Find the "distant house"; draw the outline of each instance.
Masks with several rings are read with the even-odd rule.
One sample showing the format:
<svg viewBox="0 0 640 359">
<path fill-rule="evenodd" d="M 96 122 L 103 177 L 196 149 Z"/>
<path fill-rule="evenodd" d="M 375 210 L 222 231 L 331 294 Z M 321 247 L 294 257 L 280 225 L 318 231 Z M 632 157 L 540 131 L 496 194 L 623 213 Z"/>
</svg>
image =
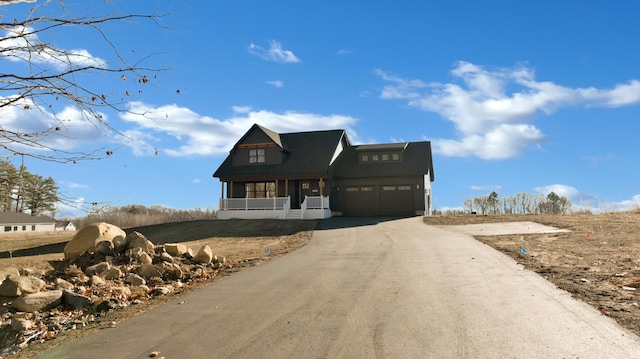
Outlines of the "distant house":
<svg viewBox="0 0 640 359">
<path fill-rule="evenodd" d="M 77 229 L 74 223 L 70 221 L 56 221 L 55 228 L 56 231 L 76 231 Z"/>
<path fill-rule="evenodd" d="M 32 216 L 28 214 L 9 212 L 0 213 L 0 233 L 34 232 L 54 231 L 56 222 L 51 218 L 40 216 Z"/>
<path fill-rule="evenodd" d="M 335 130 L 287 133 L 280 134 L 256 124 L 236 143 L 228 156 L 213 175 L 222 182 L 222 197 L 217 215 L 218 219 L 245 218 L 315 219 L 338 215 L 347 216 L 410 216 L 431 214 L 431 183 L 434 179 L 430 141 L 380 144 L 352 145 L 344 130 Z"/>
</svg>

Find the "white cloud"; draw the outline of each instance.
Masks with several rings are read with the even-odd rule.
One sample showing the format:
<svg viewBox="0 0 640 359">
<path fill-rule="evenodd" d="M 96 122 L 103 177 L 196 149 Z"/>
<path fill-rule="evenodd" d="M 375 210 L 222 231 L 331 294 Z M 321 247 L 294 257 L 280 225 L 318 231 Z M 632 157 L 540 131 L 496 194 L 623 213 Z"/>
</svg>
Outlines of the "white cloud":
<svg viewBox="0 0 640 359">
<path fill-rule="evenodd" d="M 57 49 L 46 43 L 40 41 L 33 28 L 22 26 L 16 26 L 7 29 L 0 39 L 0 53 L 2 57 L 11 61 L 28 63 L 32 66 L 37 65 L 42 70 L 58 69 L 82 67 L 90 66 L 100 68 L 107 68 L 107 62 L 101 59 L 93 56 L 85 49 L 73 49 L 69 50 Z"/>
<path fill-rule="evenodd" d="M 266 49 L 252 43 L 249 45 L 248 49 L 249 53 L 253 55 L 261 58 L 267 61 L 279 63 L 297 63 L 302 61 L 291 51 L 282 49 L 282 44 L 276 41 L 272 40 L 269 42 L 270 48 Z"/>
<path fill-rule="evenodd" d="M 137 139 L 134 148 L 135 155 L 149 155 L 152 147 L 157 147 L 166 154 L 172 156 L 201 156 L 226 154 L 243 134 L 254 124 L 259 124 L 280 133 L 331 129 L 346 129 L 352 141 L 357 142 L 357 134 L 352 130 L 357 120 L 349 116 L 337 115 L 326 115 L 289 111 L 282 113 L 276 113 L 264 110 L 241 113 L 236 113 L 233 118 L 223 119 L 217 119 L 197 114 L 190 109 L 172 105 L 153 107 L 140 102 L 133 102 L 131 112 L 121 114 L 122 119 L 137 126 L 126 133 Z M 171 148 L 170 141 L 161 140 L 166 136 L 172 138 L 177 144 Z M 146 151 L 136 147 L 137 145 L 146 146 Z M 138 138 L 139 133 L 142 137 Z"/>
<path fill-rule="evenodd" d="M 282 88 L 284 85 L 283 81 L 279 80 L 274 80 L 276 81 L 267 81 L 266 83 L 273 86 L 277 88 Z"/>
<path fill-rule="evenodd" d="M 30 138 L 36 140 L 30 150 L 39 149 L 46 152 L 51 149 L 62 150 L 70 150 L 86 144 L 94 144 L 105 139 L 105 136 L 113 136 L 107 127 L 102 127 L 90 121 L 92 115 L 84 114 L 76 108 L 66 107 L 55 115 L 45 111 L 40 111 L 36 103 L 29 99 L 21 99 L 8 106 L 0 106 L 0 117 L 3 130 L 35 136 Z M 16 145 L 24 139 L 15 138 L 14 149 L 27 147 Z M 14 99 L 11 97 L 0 97 L 0 104 Z M 103 123 L 108 123 L 108 119 L 105 114 L 101 114 Z"/>
<path fill-rule="evenodd" d="M 192 183 L 194 184 L 198 184 L 202 182 L 202 180 L 200 179 L 196 179 L 192 180 Z"/>
<path fill-rule="evenodd" d="M 71 182 L 66 185 L 70 188 L 77 189 L 88 189 L 90 188 L 89 185 L 82 184 Z"/>
<path fill-rule="evenodd" d="M 623 200 L 618 202 L 602 203 L 601 206 L 603 210 L 625 211 L 632 210 L 636 210 L 640 208 L 640 194 L 634 195 L 631 199 Z"/>
<path fill-rule="evenodd" d="M 534 126 L 523 124 L 501 124 L 490 131 L 483 134 L 470 134 L 464 137 L 460 140 L 440 139 L 432 140 L 435 151 L 445 156 L 460 157 L 476 156 L 482 159 L 490 160 L 511 158 L 517 155 L 529 146 L 539 143 L 545 136 Z"/>
<path fill-rule="evenodd" d="M 68 218 L 81 217 L 87 215 L 87 204 L 84 197 L 79 197 L 72 199 L 68 199 L 63 202 L 57 202 L 55 206 L 56 208 L 56 218 Z"/>
<path fill-rule="evenodd" d="M 235 113 L 246 113 L 250 112 L 252 108 L 249 106 L 233 106 L 232 108 Z"/>
<path fill-rule="evenodd" d="M 575 188 L 571 186 L 560 184 L 553 184 L 551 185 L 543 186 L 534 188 L 534 190 L 540 194 L 547 195 L 553 192 L 559 196 L 566 197 L 572 201 L 580 199 L 580 192 Z"/>
<path fill-rule="evenodd" d="M 560 108 L 577 105 L 611 107 L 623 106 L 640 102 L 640 81 L 632 80 L 625 84 L 616 84 L 613 89 L 579 88 L 570 88 L 546 81 L 537 81 L 533 70 L 525 66 L 510 68 L 489 69 L 466 62 L 457 62 L 451 72 L 455 82 L 445 84 L 427 83 L 421 80 L 407 80 L 382 70 L 374 71 L 378 76 L 388 83 L 380 92 L 381 99 L 399 99 L 408 101 L 409 105 L 425 111 L 437 113 L 452 122 L 459 132 L 459 139 L 439 139 L 433 140 L 437 152 L 447 156 L 475 156 L 485 159 L 504 159 L 516 156 L 527 149 L 538 145 L 546 138 L 541 130 L 530 123 L 542 114 L 550 115 Z"/>
</svg>

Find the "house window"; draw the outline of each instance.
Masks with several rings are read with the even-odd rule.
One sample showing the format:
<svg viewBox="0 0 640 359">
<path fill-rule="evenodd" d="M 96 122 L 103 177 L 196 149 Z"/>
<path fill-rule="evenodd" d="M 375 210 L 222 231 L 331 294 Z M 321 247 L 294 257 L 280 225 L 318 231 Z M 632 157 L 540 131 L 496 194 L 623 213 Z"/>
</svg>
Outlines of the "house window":
<svg viewBox="0 0 640 359">
<path fill-rule="evenodd" d="M 394 186 L 383 186 L 382 189 L 384 191 L 392 191 L 396 190 L 396 187 Z"/>
<path fill-rule="evenodd" d="M 369 160 L 369 155 L 365 154 L 364 153 L 361 157 L 361 161 L 364 162 L 368 162 Z"/>
<path fill-rule="evenodd" d="M 308 189 L 310 188 L 310 184 L 309 182 L 305 182 L 301 184 L 302 189 Z"/>
<path fill-rule="evenodd" d="M 5 226 L 4 229 L 5 232 L 10 232 L 12 229 L 12 227 L 10 226 Z"/>
<path fill-rule="evenodd" d="M 411 186 L 407 185 L 403 185 L 405 186 L 398 186 L 398 190 L 402 191 L 406 191 L 411 190 Z"/>
<path fill-rule="evenodd" d="M 394 153 L 391 155 L 392 161 L 399 161 L 399 155 L 398 153 Z"/>
<path fill-rule="evenodd" d="M 265 153 L 265 149 L 250 149 L 249 152 L 249 163 L 253 164 L 256 163 L 265 163 L 265 158 L 266 160 Z"/>
<path fill-rule="evenodd" d="M 26 226 L 22 226 L 22 231 L 26 231 Z"/>
<path fill-rule="evenodd" d="M 382 161 L 388 161 L 389 159 L 389 155 L 387 154 L 382 154 L 381 157 Z"/>
<path fill-rule="evenodd" d="M 373 187 L 371 186 L 367 186 L 369 187 L 362 187 L 361 186 L 360 191 L 365 192 L 371 192 L 373 191 Z"/>
<path fill-rule="evenodd" d="M 357 187 L 347 187 L 346 190 L 348 192 L 355 192 L 359 191 L 359 188 Z"/>
<path fill-rule="evenodd" d="M 14 231 L 18 231 L 18 226 L 14 226 L 13 229 Z"/>
<path fill-rule="evenodd" d="M 256 183 L 245 183 L 246 196 L 249 198 L 271 198 L 275 197 L 275 182 L 260 182 Z"/>
<path fill-rule="evenodd" d="M 372 157 L 372 161 L 379 161 L 379 155 L 377 154 L 373 154 Z"/>
<path fill-rule="evenodd" d="M 36 230 L 36 225 L 32 225 L 31 230 L 34 231 Z"/>
</svg>

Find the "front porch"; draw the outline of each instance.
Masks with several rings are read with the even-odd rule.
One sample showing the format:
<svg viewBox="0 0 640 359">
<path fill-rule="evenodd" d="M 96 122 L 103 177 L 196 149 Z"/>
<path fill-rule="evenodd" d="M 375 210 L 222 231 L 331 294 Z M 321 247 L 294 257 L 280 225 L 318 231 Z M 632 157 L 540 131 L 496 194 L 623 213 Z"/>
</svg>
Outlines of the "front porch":
<svg viewBox="0 0 640 359">
<path fill-rule="evenodd" d="M 294 220 L 292 219 L 304 220 L 323 219 L 331 217 L 330 201 L 328 196 L 305 196 L 303 201 L 299 209 L 291 209 L 291 196 L 285 197 L 259 198 L 221 198 L 217 218 L 222 220 L 231 219 L 273 219 Z"/>
</svg>

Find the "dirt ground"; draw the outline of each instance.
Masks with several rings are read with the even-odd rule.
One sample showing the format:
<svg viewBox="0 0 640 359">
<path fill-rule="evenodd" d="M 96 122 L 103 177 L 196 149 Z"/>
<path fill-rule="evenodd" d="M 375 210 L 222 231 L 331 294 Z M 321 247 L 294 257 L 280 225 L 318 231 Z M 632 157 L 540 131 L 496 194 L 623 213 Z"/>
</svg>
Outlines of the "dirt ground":
<svg viewBox="0 0 640 359">
<path fill-rule="evenodd" d="M 571 231 L 564 233 L 489 236 L 475 236 L 476 239 L 500 251 L 513 258 L 524 267 L 537 273 L 578 299 L 590 304 L 603 314 L 612 318 L 635 334 L 640 335 L 640 262 L 640 212 L 626 212 L 620 213 L 561 215 L 470 215 L 425 217 L 425 223 L 433 225 L 451 225 L 523 221 L 530 221 Z"/>
<path fill-rule="evenodd" d="M 523 221 L 529 221 L 569 230 L 565 233 L 489 236 L 476 236 L 476 239 L 512 257 L 526 268 L 539 274 L 578 299 L 588 303 L 633 332 L 640 335 L 640 231 L 640 211 L 591 215 L 587 214 L 558 216 L 548 215 L 469 215 L 424 217 L 426 225 L 451 225 Z M 95 330 L 107 328 L 110 322 L 117 322 L 171 300 L 176 296 L 270 259 L 296 250 L 305 245 L 312 237 L 316 221 L 232 221 L 199 221 L 134 228 L 125 231 L 137 230 L 156 244 L 182 242 L 194 248 L 206 243 L 212 247 L 216 255 L 227 257 L 234 264 L 233 268 L 220 272 L 218 276 L 202 283 L 198 283 L 166 297 L 157 297 L 146 303 L 111 312 L 88 327 L 64 332 L 57 337 L 34 345 L 15 355 L 3 358 L 28 358 L 65 340 L 71 340 Z M 15 235 L 0 237 L 0 268 L 11 266 L 49 269 L 48 260 L 62 259 L 62 249 L 73 234 L 57 234 L 29 237 Z M 11 249 L 13 258 L 8 258 Z"/>
</svg>

